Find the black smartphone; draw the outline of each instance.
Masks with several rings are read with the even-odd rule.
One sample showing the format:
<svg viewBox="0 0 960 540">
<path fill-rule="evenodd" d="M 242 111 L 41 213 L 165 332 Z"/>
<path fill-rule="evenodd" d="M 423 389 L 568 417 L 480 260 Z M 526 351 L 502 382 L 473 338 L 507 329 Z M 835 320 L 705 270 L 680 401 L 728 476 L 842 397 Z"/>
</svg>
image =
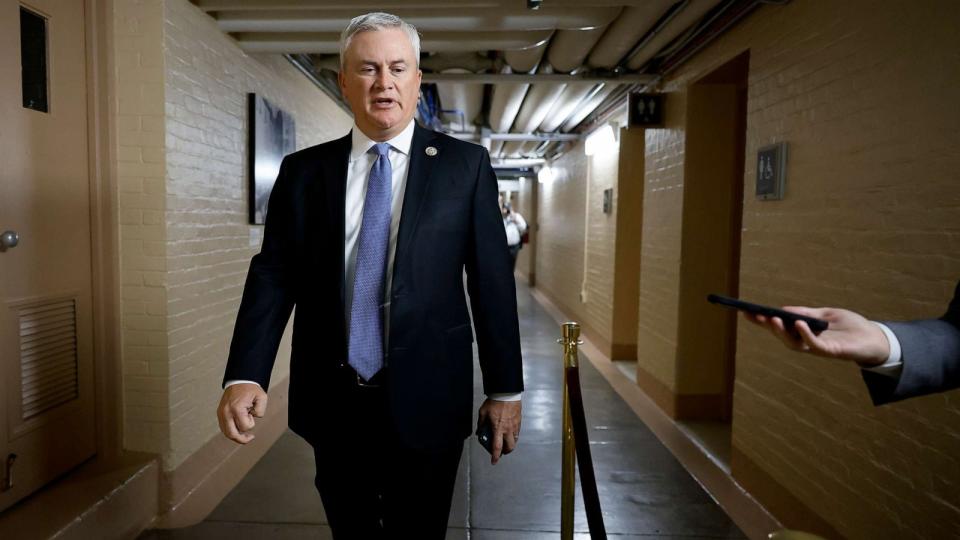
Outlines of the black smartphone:
<svg viewBox="0 0 960 540">
<path fill-rule="evenodd" d="M 811 330 L 817 335 L 827 329 L 829 325 L 827 321 L 794 313 L 771 307 L 747 302 L 737 299 L 714 294 L 707 295 L 707 300 L 712 303 L 744 311 L 753 314 L 758 314 L 767 317 L 779 317 L 784 323 L 785 328 L 791 331 L 795 331 L 794 326 L 795 321 L 801 320 L 807 323 Z"/>
<path fill-rule="evenodd" d="M 478 441 L 482 447 L 486 449 L 491 455 L 493 451 L 493 432 L 491 424 L 488 422 L 483 422 L 477 429 L 476 434 Z"/>
</svg>

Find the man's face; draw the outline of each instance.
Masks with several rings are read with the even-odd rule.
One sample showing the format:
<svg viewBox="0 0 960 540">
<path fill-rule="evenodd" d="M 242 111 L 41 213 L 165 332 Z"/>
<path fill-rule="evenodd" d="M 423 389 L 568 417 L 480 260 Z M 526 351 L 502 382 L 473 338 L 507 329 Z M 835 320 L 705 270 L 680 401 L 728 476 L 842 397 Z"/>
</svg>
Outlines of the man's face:
<svg viewBox="0 0 960 540">
<path fill-rule="evenodd" d="M 407 126 L 414 116 L 419 95 L 421 76 L 410 40 L 405 32 L 398 27 L 375 31 L 360 32 L 353 36 L 344 55 L 344 63 L 339 74 L 339 82 L 342 93 L 349 103 L 354 114 L 357 126 L 370 138 L 377 141 L 385 141 L 397 135 Z"/>
</svg>

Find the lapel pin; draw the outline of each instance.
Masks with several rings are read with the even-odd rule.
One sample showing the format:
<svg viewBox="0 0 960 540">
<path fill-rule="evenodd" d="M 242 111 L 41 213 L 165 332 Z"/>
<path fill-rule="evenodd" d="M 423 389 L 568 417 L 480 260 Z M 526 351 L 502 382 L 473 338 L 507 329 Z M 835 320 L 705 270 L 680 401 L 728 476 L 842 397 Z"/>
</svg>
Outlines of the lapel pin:
<svg viewBox="0 0 960 540">
<path fill-rule="evenodd" d="M 425 150 L 426 155 L 432 157 L 437 155 L 438 151 L 435 147 L 431 146 L 428 146 Z"/>
</svg>

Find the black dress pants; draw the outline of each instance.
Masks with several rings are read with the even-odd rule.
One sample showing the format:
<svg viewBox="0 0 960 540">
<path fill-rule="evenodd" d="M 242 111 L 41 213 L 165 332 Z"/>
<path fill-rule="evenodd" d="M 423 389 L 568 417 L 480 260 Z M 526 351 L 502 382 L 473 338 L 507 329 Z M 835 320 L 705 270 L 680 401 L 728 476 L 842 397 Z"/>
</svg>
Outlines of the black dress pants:
<svg viewBox="0 0 960 540">
<path fill-rule="evenodd" d="M 327 424 L 332 428 L 313 441 L 317 473 L 315 479 L 334 538 L 338 540 L 419 538 L 428 540 L 445 538 L 455 480 L 463 446 L 462 440 L 446 448 L 427 451 L 410 448 L 402 444 L 388 416 L 385 387 L 359 387 L 354 372 L 348 367 L 344 371 L 345 397 L 341 409 L 334 411 L 325 411 L 323 416 L 334 416 Z"/>
</svg>

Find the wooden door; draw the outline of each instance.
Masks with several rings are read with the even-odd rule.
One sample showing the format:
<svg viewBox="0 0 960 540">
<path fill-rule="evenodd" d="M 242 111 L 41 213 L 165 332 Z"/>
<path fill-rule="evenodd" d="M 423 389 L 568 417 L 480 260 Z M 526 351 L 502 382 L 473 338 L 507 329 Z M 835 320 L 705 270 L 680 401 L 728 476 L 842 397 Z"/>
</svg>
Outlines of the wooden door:
<svg viewBox="0 0 960 540">
<path fill-rule="evenodd" d="M 11 246 L 13 235 L 6 235 L 7 247 L 0 247 L 0 511 L 18 501 L 96 453 L 93 384 L 93 348 L 91 278 L 91 223 L 88 138 L 88 92 L 84 2 L 79 0 L 0 0 L 0 232 L 13 231 L 20 237 L 16 247 Z"/>
</svg>

